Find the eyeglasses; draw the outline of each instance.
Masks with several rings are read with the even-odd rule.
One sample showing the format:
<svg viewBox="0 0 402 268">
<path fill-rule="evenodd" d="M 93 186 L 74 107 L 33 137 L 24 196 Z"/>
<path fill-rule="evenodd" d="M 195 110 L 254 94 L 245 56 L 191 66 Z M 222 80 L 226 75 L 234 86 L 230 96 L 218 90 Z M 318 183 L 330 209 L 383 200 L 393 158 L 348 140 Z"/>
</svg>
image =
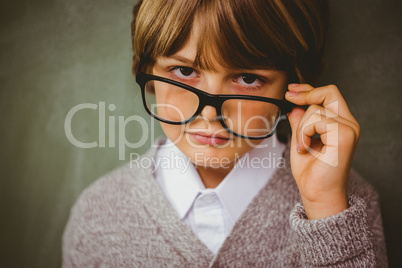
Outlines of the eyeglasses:
<svg viewBox="0 0 402 268">
<path fill-rule="evenodd" d="M 162 122 L 175 125 L 182 125 L 194 121 L 200 114 L 206 105 L 211 106 L 216 109 L 217 116 L 214 120 L 219 120 L 225 130 L 234 135 L 242 138 L 254 140 L 268 138 L 274 134 L 279 122 L 286 118 L 286 114 L 290 112 L 295 105 L 286 100 L 282 100 L 264 97 L 245 95 L 226 95 L 210 94 L 188 85 L 166 78 L 142 73 L 136 74 L 136 82 L 140 85 L 141 89 L 143 103 L 146 110 L 151 116 Z"/>
</svg>

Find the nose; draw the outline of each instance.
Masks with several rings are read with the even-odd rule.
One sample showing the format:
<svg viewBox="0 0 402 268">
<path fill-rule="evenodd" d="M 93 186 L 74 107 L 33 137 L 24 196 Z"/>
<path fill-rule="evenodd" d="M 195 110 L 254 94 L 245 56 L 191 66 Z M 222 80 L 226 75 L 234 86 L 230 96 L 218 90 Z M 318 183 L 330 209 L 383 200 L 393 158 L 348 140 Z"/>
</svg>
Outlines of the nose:
<svg viewBox="0 0 402 268">
<path fill-rule="evenodd" d="M 200 115 L 203 119 L 211 122 L 217 119 L 217 112 L 215 108 L 211 106 L 207 105 L 206 105 L 201 112 Z"/>
<path fill-rule="evenodd" d="M 221 92 L 224 86 L 224 80 L 221 74 L 217 73 L 207 73 L 204 78 L 199 85 L 199 89 L 200 89 L 205 92 L 212 94 L 221 94 L 224 92 Z M 217 112 L 214 106 L 206 105 L 203 109 L 200 114 L 200 116 L 209 121 L 213 121 L 217 119 Z"/>
</svg>

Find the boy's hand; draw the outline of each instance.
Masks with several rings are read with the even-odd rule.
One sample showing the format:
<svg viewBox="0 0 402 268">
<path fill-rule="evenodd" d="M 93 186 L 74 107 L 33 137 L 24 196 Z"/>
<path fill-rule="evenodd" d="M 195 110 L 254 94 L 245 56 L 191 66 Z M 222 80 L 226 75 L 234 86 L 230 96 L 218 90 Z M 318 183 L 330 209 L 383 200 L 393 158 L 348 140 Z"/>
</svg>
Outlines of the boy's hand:
<svg viewBox="0 0 402 268">
<path fill-rule="evenodd" d="M 306 111 L 299 107 L 294 108 L 288 116 L 292 130 L 291 151 L 291 164 L 292 172 L 298 186 L 308 219 L 317 219 L 334 215 L 348 208 L 346 189 L 354 151 L 359 140 L 360 128 L 357 122 L 351 114 L 344 99 L 336 86 L 331 85 L 315 88 L 307 84 L 289 84 L 289 90 L 285 96 L 287 100 L 298 105 L 310 105 Z M 315 133 L 319 134 L 321 138 L 312 138 Z"/>
</svg>

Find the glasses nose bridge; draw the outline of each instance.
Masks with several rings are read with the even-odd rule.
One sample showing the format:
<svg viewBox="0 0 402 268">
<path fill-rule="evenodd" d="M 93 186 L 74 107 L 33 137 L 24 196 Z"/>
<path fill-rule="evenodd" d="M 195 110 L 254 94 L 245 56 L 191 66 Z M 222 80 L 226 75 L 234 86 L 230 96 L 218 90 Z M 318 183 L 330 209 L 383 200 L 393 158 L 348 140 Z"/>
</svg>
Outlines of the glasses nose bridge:
<svg viewBox="0 0 402 268">
<path fill-rule="evenodd" d="M 200 103 L 199 102 L 198 112 L 201 113 L 203 109 L 207 106 L 209 106 L 214 107 L 218 116 L 221 114 L 221 110 L 222 104 L 224 100 L 218 96 L 204 92 L 202 92 L 202 93 L 198 95 Z"/>
</svg>

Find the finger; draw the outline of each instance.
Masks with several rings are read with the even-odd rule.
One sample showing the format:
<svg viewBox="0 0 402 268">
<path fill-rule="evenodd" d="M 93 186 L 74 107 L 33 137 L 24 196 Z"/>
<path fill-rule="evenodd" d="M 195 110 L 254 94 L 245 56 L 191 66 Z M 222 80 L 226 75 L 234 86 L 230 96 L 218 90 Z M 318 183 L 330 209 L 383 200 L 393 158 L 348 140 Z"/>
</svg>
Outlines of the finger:
<svg viewBox="0 0 402 268">
<path fill-rule="evenodd" d="M 318 105 L 312 105 L 310 106 L 309 106 L 302 118 L 301 123 L 302 125 L 313 113 L 317 113 L 324 116 L 325 120 L 327 118 L 333 118 L 337 120 L 339 122 L 343 124 L 347 125 L 351 127 L 355 130 L 356 133 L 360 133 L 360 128 L 353 122 L 352 122 L 345 118 L 337 114 L 330 109 L 328 109 Z"/>
<path fill-rule="evenodd" d="M 297 90 L 298 86 L 289 87 L 289 91 L 285 94 L 286 99 L 298 105 L 310 105 L 314 104 L 322 106 L 329 109 L 356 124 L 357 124 L 348 107 L 345 101 L 336 86 L 332 85 L 325 86 L 316 88 L 311 88 L 311 86 L 305 84 L 301 84 Z"/>
<path fill-rule="evenodd" d="M 309 151 L 312 146 L 312 138 L 316 133 L 320 135 L 320 138 L 322 145 L 335 147 L 337 145 L 334 139 L 329 139 L 328 133 L 335 130 L 334 128 L 335 124 L 339 124 L 339 122 L 331 118 L 327 119 L 320 115 L 316 116 L 315 115 L 310 117 L 308 121 L 304 124 L 299 133 L 301 142 L 300 143 L 300 152 L 303 153 Z M 318 149 L 314 148 L 315 152 Z M 334 136 L 336 135 L 331 135 Z"/>
<path fill-rule="evenodd" d="M 347 150 L 349 148 L 355 148 L 358 141 L 358 137 L 359 133 L 351 126 L 343 123 L 338 120 L 340 118 L 330 118 L 326 117 L 319 113 L 314 113 L 309 115 L 306 120 L 302 119 L 297 130 L 296 137 L 298 141 L 300 152 L 303 153 L 307 152 L 311 147 L 312 142 L 312 138 L 316 133 L 320 135 L 320 138 L 323 145 L 328 146 L 335 148 L 339 148 L 343 150 Z"/>
<path fill-rule="evenodd" d="M 296 92 L 309 91 L 313 89 L 314 89 L 314 87 L 308 84 L 298 84 L 292 83 L 294 84 L 289 84 L 288 87 L 289 91 L 292 92 Z"/>
<path fill-rule="evenodd" d="M 338 142 L 339 126 L 343 124 L 341 124 L 335 120 L 331 118 L 323 120 L 311 124 L 307 124 L 303 130 L 302 137 L 303 137 L 300 149 L 300 153 L 305 153 L 307 152 L 315 158 L 320 159 L 321 161 L 334 167 L 338 166 L 340 160 L 339 157 L 340 148 Z M 311 137 L 316 133 L 320 133 L 320 139 Z M 349 145 L 349 149 L 354 147 L 350 146 Z M 341 151 L 346 152 L 345 149 Z"/>
<path fill-rule="evenodd" d="M 345 164 L 350 164 L 348 157 L 338 157 L 340 154 L 345 156 L 352 155 L 354 150 L 356 149 L 355 134 L 354 130 L 348 126 L 340 123 L 333 119 L 328 119 L 306 126 L 303 133 L 310 138 L 312 133 L 320 133 L 320 139 L 311 139 L 310 145 L 306 148 L 308 153 L 328 164 L 335 166 L 342 163 Z M 302 142 L 300 146 L 304 149 L 304 143 Z"/>
<path fill-rule="evenodd" d="M 313 113 L 311 114 L 303 117 L 295 133 L 296 138 L 297 140 L 297 144 L 299 144 L 299 148 L 298 152 L 301 153 L 306 153 L 310 147 L 311 145 L 312 138 L 316 132 L 314 125 L 325 120 L 325 117 L 319 113 Z"/>
</svg>

